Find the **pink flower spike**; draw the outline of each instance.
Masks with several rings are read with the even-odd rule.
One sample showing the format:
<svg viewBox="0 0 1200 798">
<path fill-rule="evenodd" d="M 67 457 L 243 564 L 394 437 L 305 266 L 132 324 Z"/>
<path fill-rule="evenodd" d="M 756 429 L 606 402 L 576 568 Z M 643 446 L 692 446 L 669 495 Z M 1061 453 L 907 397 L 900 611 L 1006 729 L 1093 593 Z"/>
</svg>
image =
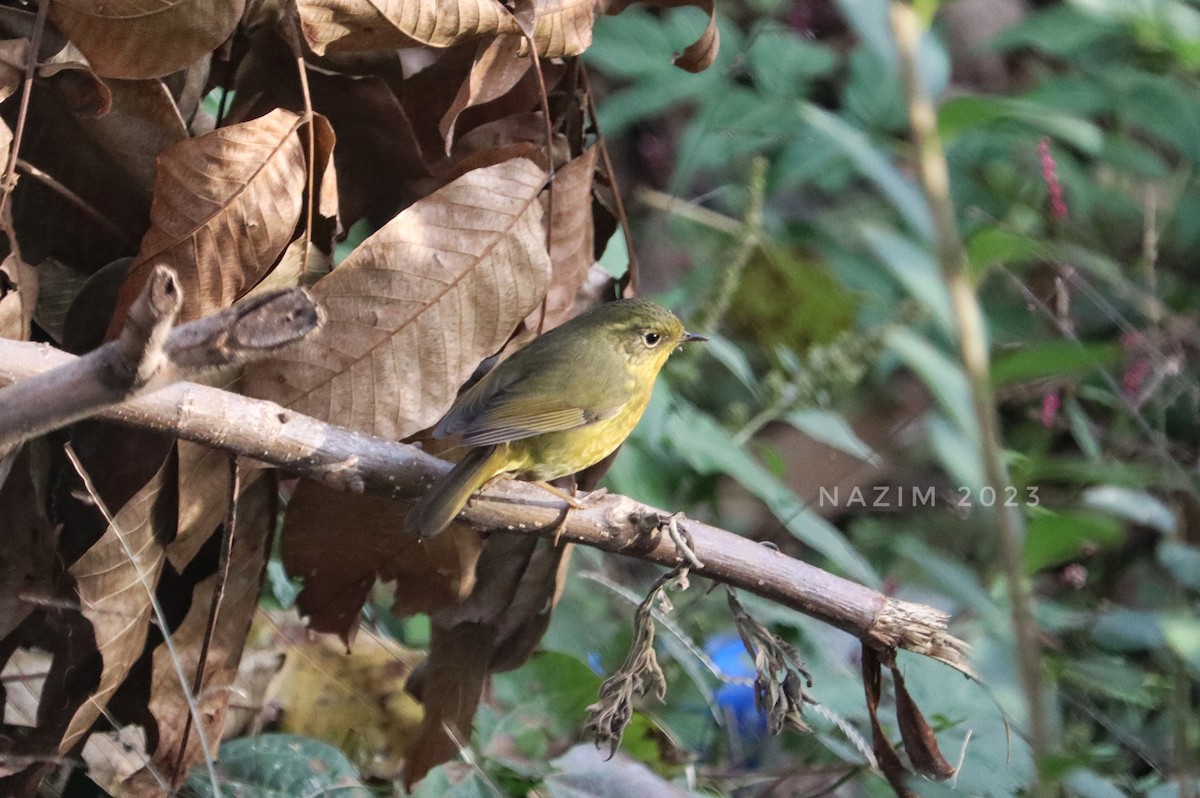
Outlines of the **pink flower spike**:
<svg viewBox="0 0 1200 798">
<path fill-rule="evenodd" d="M 1052 427 L 1056 418 L 1061 405 L 1060 393 L 1056 390 L 1043 395 L 1041 413 L 1041 422 L 1044 427 L 1048 428 Z"/>
<path fill-rule="evenodd" d="M 1046 184 L 1050 200 L 1051 216 L 1057 223 L 1065 220 L 1068 214 L 1068 208 L 1064 198 L 1064 192 L 1056 171 L 1056 164 L 1050 148 L 1050 141 L 1048 137 L 1042 137 L 1037 144 L 1043 179 Z"/>
</svg>

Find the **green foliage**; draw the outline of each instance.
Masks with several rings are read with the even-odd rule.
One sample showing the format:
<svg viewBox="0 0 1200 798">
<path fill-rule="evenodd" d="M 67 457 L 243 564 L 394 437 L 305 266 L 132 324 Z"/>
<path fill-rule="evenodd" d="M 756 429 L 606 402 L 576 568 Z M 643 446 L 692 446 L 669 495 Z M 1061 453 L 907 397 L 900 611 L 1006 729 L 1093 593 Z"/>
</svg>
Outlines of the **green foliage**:
<svg viewBox="0 0 1200 798">
<path fill-rule="evenodd" d="M 196 769 L 187 780 L 185 789 L 194 795 L 204 797 L 221 795 L 239 798 L 291 798 L 295 796 L 320 794 L 348 798 L 369 798 L 373 794 L 360 782 L 357 769 L 341 751 L 326 743 L 294 735 L 266 734 L 261 736 L 231 740 L 220 747 L 217 773 L 221 784 L 213 786 L 203 768 Z"/>
</svg>

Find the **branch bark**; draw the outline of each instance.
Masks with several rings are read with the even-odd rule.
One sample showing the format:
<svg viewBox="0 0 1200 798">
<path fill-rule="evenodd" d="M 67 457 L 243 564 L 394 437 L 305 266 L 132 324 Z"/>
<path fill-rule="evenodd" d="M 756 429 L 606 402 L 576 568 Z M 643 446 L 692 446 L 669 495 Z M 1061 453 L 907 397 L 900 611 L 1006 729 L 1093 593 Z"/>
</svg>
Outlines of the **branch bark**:
<svg viewBox="0 0 1200 798">
<path fill-rule="evenodd" d="M 290 411 L 280 405 L 182 381 L 101 411 L 99 417 L 137 427 L 159 431 L 267 463 L 336 488 L 400 499 L 414 499 L 451 466 L 413 446 L 364 435 Z M 679 525 L 691 536 L 694 552 L 704 566 L 692 572 L 773 600 L 844 630 L 877 649 L 901 648 L 936 659 L 968 674 L 967 645 L 946 632 L 947 615 L 935 608 L 894 599 L 724 530 L 689 519 Z M 681 559 L 668 535 L 639 531 L 660 511 L 623 496 L 609 495 L 571 513 L 561 535 L 563 539 L 671 567 Z M 505 529 L 552 537 L 566 505 L 536 485 L 501 480 L 469 504 L 461 518 L 480 529 Z M 0 340 L 0 385 L 26 380 L 76 361 L 74 357 L 45 345 Z"/>
<path fill-rule="evenodd" d="M 241 364 L 302 338 L 320 325 L 318 305 L 300 288 L 269 294 L 173 329 L 172 325 L 182 302 L 181 290 L 173 270 L 159 266 L 131 308 L 119 338 L 80 358 L 71 357 L 25 381 L 0 389 L 0 456 L 37 436 L 95 414 L 133 396 L 217 367 Z"/>
</svg>

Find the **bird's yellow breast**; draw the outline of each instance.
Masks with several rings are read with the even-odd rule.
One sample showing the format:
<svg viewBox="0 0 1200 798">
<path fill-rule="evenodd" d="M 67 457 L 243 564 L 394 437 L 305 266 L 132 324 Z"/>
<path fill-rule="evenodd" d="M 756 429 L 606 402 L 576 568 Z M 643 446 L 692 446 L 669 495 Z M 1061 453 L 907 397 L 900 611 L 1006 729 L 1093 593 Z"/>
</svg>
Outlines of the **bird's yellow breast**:
<svg viewBox="0 0 1200 798">
<path fill-rule="evenodd" d="M 508 466 L 503 470 L 521 479 L 546 481 L 573 474 L 599 462 L 616 450 L 638 423 L 648 404 L 653 390 L 653 378 L 641 387 L 631 374 L 629 401 L 612 417 L 575 429 L 543 433 L 529 438 L 502 444 L 506 450 Z"/>
</svg>

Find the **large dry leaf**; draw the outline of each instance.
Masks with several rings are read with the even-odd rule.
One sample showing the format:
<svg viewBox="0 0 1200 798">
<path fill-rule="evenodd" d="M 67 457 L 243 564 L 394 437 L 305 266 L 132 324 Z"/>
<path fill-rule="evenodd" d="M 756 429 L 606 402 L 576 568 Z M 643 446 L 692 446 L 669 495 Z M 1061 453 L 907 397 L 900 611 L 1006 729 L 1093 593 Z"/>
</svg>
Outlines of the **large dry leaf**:
<svg viewBox="0 0 1200 798">
<path fill-rule="evenodd" d="M 384 50 L 421 44 L 431 47 L 445 48 L 483 35 L 521 32 L 511 15 L 498 0 L 336 0 L 297 0 L 305 39 L 315 54 L 321 55 L 328 51 L 361 51 Z"/>
<path fill-rule="evenodd" d="M 276 359 L 256 364 L 247 370 L 246 393 L 270 399 L 304 413 L 360 431 L 392 439 L 402 439 L 432 424 L 447 410 L 459 388 L 482 359 L 498 351 L 524 317 L 541 302 L 550 272 L 538 197 L 546 176 L 534 163 L 521 159 L 470 172 L 410 207 L 369 238 L 338 267 L 314 286 L 311 293 L 326 310 L 327 322 L 321 330 Z"/>
<path fill-rule="evenodd" d="M 433 635 L 420 692 L 425 713 L 415 739 L 405 754 L 404 781 L 408 788 L 425 777 L 430 769 L 457 757 L 462 747 L 468 745 L 472 735 L 473 720 L 490 673 L 488 665 L 496 634 L 495 626 L 468 622 Z"/>
<path fill-rule="evenodd" d="M 396 582 L 397 599 L 393 609 L 398 615 L 435 612 L 463 599 L 475 583 L 475 566 L 481 547 L 479 536 L 470 530 L 456 528 L 423 543 L 406 530 L 406 518 L 411 506 L 378 497 L 333 490 L 313 481 L 301 481 L 289 502 L 281 536 L 282 557 L 288 573 L 305 581 L 297 602 L 301 614 L 309 618 L 309 627 L 319 632 L 335 633 L 349 643 L 357 630 L 361 607 L 376 579 Z"/>
<path fill-rule="evenodd" d="M 112 93 L 112 106 L 109 113 L 88 122 L 86 132 L 91 135 L 119 166 L 149 192 L 154 188 L 156 159 L 164 150 L 189 138 L 188 130 L 172 95 L 161 80 L 114 80 L 105 82 Z"/>
<path fill-rule="evenodd" d="M 222 128 L 171 147 L 160 156 L 151 217 L 153 224 L 142 240 L 141 248 L 122 290 L 109 332 L 113 336 L 124 323 L 124 311 L 138 295 L 153 269 L 161 263 L 175 269 L 185 296 L 177 321 L 189 321 L 227 307 L 262 278 L 289 242 L 301 212 L 306 173 L 304 149 L 300 136 L 301 116 L 278 109 L 259 119 Z"/>
<path fill-rule="evenodd" d="M 409 785 L 421 779 L 429 769 L 456 756 L 459 741 L 469 741 L 473 718 L 489 675 L 518 667 L 527 659 L 547 628 L 552 610 L 560 597 L 572 546 L 558 546 L 526 535 L 498 532 L 489 536 L 477 567 L 478 581 L 468 598 L 431 616 L 433 624 L 429 658 L 411 686 L 420 696 L 426 713 L 405 762 L 405 780 Z"/>
<path fill-rule="evenodd" d="M 244 11 L 246 0 L 54 0 L 49 11 L 50 18 L 85 55 L 98 73 L 106 77 L 125 78 L 148 78 L 161 77 L 184 68 L 203 55 L 215 49 L 231 35 Z"/>
<path fill-rule="evenodd" d="M 271 479 L 260 479 L 240 494 L 236 532 L 232 542 L 228 576 L 204 664 L 203 678 L 196 699 L 209 747 L 214 753 L 219 742 L 232 686 L 257 604 L 268 558 L 272 528 L 275 484 Z M 157 746 L 151 763 L 134 775 L 128 786 L 135 791 L 156 786 L 155 772 L 171 777 L 178 761 L 185 727 L 193 721 L 168 648 L 162 643 L 153 652 L 149 707 L 157 723 Z M 197 671 L 203 638 L 210 621 L 212 600 L 217 578 L 215 573 L 194 587 L 190 608 L 181 624 L 172 632 L 172 640 L 189 680 L 187 691 L 192 689 L 191 679 Z M 193 726 L 182 760 L 183 769 L 203 758 L 200 737 Z"/>
<path fill-rule="evenodd" d="M 416 192 L 410 185 L 427 174 L 413 128 L 389 83 L 378 74 L 359 76 L 310 69 L 308 77 L 313 108 L 328 119 L 342 145 L 334 150 L 340 221 L 347 228 L 365 216 L 380 225 L 430 190 Z M 262 29 L 251 36 L 250 51 L 239 65 L 233 85 L 234 97 L 226 118 L 234 122 L 256 117 L 278 107 L 301 112 L 305 104 L 295 73 L 295 54 L 273 29 Z M 322 190 L 322 203 L 328 194 Z"/>
<path fill-rule="evenodd" d="M 116 513 L 114 520 L 99 540 L 70 567 L 69 571 L 76 581 L 82 615 L 91 623 L 97 648 L 103 663 L 99 684 L 82 706 L 77 709 L 59 746 L 63 754 L 70 752 L 101 714 L 111 696 L 125 679 L 131 667 L 141 654 L 147 635 L 151 611 L 150 591 L 155 589 L 163 560 L 163 528 L 168 516 L 173 527 L 175 512 L 172 489 L 164 494 L 163 487 L 174 483 L 175 473 L 173 458 L 168 458 L 167 463 Z"/>
<path fill-rule="evenodd" d="M 555 172 L 554 183 L 553 206 L 550 221 L 552 276 L 543 307 L 545 314 L 539 325 L 544 330 L 552 329 L 571 317 L 577 293 L 587 277 L 588 270 L 594 262 L 594 232 L 592 208 L 592 194 L 597 148 L 593 147 Z M 544 194 L 543 202 L 549 204 L 548 194 Z M 537 324 L 526 324 L 536 329 Z"/>
</svg>

